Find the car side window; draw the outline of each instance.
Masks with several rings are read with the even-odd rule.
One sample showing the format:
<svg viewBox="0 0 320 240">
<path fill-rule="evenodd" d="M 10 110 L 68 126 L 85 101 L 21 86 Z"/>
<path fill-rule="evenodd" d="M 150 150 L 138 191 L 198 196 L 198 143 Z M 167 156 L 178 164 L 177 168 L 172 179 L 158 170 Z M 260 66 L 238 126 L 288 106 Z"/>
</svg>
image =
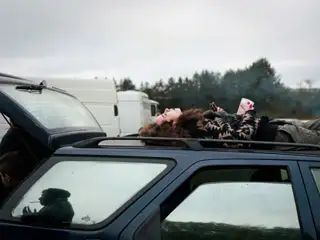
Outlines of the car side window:
<svg viewBox="0 0 320 240">
<path fill-rule="evenodd" d="M 131 159 L 111 158 L 106 157 L 102 158 L 80 159 L 83 161 L 60 161 L 51 168 L 40 178 L 35 183 L 23 197 L 18 204 L 12 211 L 12 216 L 28 223 L 40 224 L 74 226 L 79 225 L 83 227 L 100 223 L 113 215 L 140 191 L 144 188 L 168 167 L 168 162 L 156 162 L 152 159 L 141 162 L 141 159 Z"/>
<path fill-rule="evenodd" d="M 312 169 L 311 170 L 312 174 L 316 184 L 319 192 L 320 192 L 320 168 L 314 168 Z"/>
<path fill-rule="evenodd" d="M 161 213 L 163 221 L 161 227 L 161 236 L 163 240 L 184 239 L 203 240 L 210 239 L 235 239 L 239 240 L 260 239 L 301 239 L 300 226 L 292 187 L 288 177 L 289 175 L 286 168 L 259 168 L 254 167 L 250 168 L 214 168 L 204 169 L 198 172 L 192 177 L 166 202 L 161 207 L 162 211 Z M 178 202 L 178 207 L 172 207 L 172 202 Z M 178 200 L 180 196 L 186 196 L 184 199 Z"/>
<path fill-rule="evenodd" d="M 151 116 L 155 116 L 156 114 L 156 106 L 155 105 L 151 105 Z"/>
</svg>

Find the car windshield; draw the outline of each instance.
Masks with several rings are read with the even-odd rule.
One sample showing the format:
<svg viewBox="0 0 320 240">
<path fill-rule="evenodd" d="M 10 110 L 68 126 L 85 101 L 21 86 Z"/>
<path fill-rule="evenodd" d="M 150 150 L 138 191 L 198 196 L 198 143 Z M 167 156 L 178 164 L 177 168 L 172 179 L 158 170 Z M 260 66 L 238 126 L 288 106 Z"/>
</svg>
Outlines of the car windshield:
<svg viewBox="0 0 320 240">
<path fill-rule="evenodd" d="M 66 94 L 50 89 L 43 89 L 40 94 L 40 91 L 17 90 L 15 85 L 1 85 L 0 88 L 4 93 L 17 102 L 36 119 L 46 128 L 50 130 L 62 128 L 97 128 L 101 129 L 99 125 L 89 110 L 78 100 Z"/>
</svg>

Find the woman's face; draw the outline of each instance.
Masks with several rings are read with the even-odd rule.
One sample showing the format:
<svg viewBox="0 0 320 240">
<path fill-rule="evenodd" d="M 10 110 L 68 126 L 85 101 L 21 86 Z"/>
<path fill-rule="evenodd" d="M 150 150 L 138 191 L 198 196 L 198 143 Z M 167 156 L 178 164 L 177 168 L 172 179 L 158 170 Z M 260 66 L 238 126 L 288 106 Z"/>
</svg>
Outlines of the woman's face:
<svg viewBox="0 0 320 240">
<path fill-rule="evenodd" d="M 161 124 L 165 122 L 176 121 L 182 113 L 180 108 L 171 109 L 173 108 L 169 109 L 165 109 L 164 113 L 158 116 L 155 121 L 157 124 Z"/>
<path fill-rule="evenodd" d="M 12 186 L 12 180 L 8 175 L 1 172 L 0 173 L 0 181 L 1 179 L 3 186 L 4 184 L 4 187 L 8 188 Z"/>
</svg>

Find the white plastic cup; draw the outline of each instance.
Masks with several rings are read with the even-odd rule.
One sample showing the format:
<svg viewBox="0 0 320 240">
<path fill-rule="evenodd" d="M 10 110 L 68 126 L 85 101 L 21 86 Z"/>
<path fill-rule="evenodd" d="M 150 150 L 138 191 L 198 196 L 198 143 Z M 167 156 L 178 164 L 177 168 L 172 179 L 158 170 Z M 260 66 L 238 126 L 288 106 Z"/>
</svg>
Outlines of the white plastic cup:
<svg viewBox="0 0 320 240">
<path fill-rule="evenodd" d="M 242 115 L 249 110 L 253 110 L 254 108 L 254 102 L 249 99 L 246 98 L 242 98 L 239 105 L 237 112 L 237 115 Z"/>
</svg>

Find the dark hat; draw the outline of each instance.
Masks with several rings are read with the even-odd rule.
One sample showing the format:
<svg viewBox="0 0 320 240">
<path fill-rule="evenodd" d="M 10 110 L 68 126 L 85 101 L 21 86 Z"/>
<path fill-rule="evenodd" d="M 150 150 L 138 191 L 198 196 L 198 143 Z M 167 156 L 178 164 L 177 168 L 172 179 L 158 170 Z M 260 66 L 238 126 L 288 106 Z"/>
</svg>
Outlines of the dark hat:
<svg viewBox="0 0 320 240">
<path fill-rule="evenodd" d="M 69 198 L 71 196 L 70 192 L 67 191 L 63 189 L 53 188 L 49 188 L 42 191 L 43 196 L 44 194 L 51 198 Z"/>
</svg>

